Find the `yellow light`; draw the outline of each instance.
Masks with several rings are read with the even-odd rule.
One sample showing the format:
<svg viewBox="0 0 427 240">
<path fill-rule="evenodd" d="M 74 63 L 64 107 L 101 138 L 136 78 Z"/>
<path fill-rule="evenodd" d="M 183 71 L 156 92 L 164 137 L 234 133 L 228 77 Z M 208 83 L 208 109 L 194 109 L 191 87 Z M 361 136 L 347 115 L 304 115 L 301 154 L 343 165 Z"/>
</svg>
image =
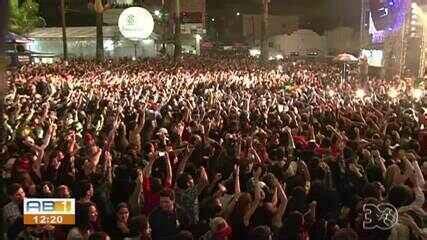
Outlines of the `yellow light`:
<svg viewBox="0 0 427 240">
<path fill-rule="evenodd" d="M 417 100 L 420 100 L 424 95 L 424 93 L 422 89 L 413 89 L 413 93 L 412 93 L 414 98 Z"/>
<path fill-rule="evenodd" d="M 390 88 L 388 92 L 388 96 L 391 98 L 395 98 L 399 95 L 398 91 L 394 88 Z"/>
<path fill-rule="evenodd" d="M 356 97 L 359 98 L 363 98 L 366 94 L 364 90 L 362 89 L 358 89 L 355 93 Z"/>
</svg>

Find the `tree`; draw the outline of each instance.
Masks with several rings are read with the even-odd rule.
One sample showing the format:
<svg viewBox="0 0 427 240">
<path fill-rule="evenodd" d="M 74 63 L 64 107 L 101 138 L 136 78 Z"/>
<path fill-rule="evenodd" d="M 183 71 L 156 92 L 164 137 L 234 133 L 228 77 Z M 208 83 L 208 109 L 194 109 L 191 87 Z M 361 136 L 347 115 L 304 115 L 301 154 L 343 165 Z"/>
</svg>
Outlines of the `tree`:
<svg viewBox="0 0 427 240">
<path fill-rule="evenodd" d="M 9 3 L 10 7 L 9 20 L 9 30 L 15 33 L 20 34 L 26 34 L 30 32 L 35 28 L 40 27 L 45 25 L 44 19 L 38 15 L 39 8 L 39 4 L 32 0 L 26 0 L 20 7 L 17 0 L 10 0 Z"/>
<path fill-rule="evenodd" d="M 61 2 L 61 21 L 62 33 L 63 47 L 63 51 L 64 59 L 67 60 L 68 56 L 67 44 L 66 29 L 65 11 L 65 0 L 60 0 Z"/>
<path fill-rule="evenodd" d="M 180 8 L 180 0 L 175 0 L 175 8 L 176 6 L 175 13 L 175 27 L 174 42 L 175 46 L 174 51 L 174 60 L 177 61 L 178 61 L 181 54 L 182 49 L 181 42 L 181 20 L 180 13 L 181 15 Z"/>
<path fill-rule="evenodd" d="M 103 4 L 102 0 L 95 0 L 95 2 L 94 6 L 91 6 L 93 9 L 96 15 L 96 58 L 98 62 L 102 61 L 104 57 L 103 33 L 103 13 L 111 7 L 109 4 Z"/>
</svg>

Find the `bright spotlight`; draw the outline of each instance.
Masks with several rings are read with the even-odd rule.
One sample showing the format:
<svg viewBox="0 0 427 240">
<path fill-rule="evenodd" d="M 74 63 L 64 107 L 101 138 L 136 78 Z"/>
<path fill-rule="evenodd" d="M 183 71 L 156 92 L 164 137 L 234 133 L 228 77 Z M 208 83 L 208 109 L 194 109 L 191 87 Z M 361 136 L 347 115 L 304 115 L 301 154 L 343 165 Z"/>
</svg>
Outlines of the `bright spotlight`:
<svg viewBox="0 0 427 240">
<path fill-rule="evenodd" d="M 215 22 L 215 18 L 211 18 L 211 21 L 214 22 Z"/>
<path fill-rule="evenodd" d="M 388 96 L 391 98 L 395 98 L 399 95 L 398 91 L 394 88 L 390 88 L 388 92 Z"/>
<path fill-rule="evenodd" d="M 413 98 L 417 99 L 415 100 L 420 100 L 424 95 L 424 91 L 421 89 L 413 89 L 412 96 L 413 94 Z"/>
<path fill-rule="evenodd" d="M 249 52 L 250 55 L 253 56 L 257 56 L 261 54 L 261 51 L 258 49 L 250 49 Z"/>
<path fill-rule="evenodd" d="M 239 16 L 240 16 L 240 12 L 237 12 L 236 15 Z"/>
<path fill-rule="evenodd" d="M 364 90 L 362 89 L 358 89 L 355 93 L 356 97 L 361 99 L 365 97 L 366 94 Z"/>
</svg>

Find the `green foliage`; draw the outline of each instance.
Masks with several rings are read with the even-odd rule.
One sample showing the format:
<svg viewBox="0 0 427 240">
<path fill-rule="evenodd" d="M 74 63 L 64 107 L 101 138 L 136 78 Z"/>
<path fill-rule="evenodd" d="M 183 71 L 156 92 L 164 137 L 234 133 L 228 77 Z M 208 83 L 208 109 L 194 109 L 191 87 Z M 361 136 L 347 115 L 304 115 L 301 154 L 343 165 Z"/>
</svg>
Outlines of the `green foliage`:
<svg viewBox="0 0 427 240">
<path fill-rule="evenodd" d="M 43 26 L 45 23 L 44 19 L 38 15 L 39 8 L 39 4 L 32 0 L 26 0 L 20 7 L 18 4 L 18 0 L 10 0 L 10 11 L 9 26 L 9 30 L 18 34 L 25 34 L 31 32 L 35 28 Z"/>
</svg>

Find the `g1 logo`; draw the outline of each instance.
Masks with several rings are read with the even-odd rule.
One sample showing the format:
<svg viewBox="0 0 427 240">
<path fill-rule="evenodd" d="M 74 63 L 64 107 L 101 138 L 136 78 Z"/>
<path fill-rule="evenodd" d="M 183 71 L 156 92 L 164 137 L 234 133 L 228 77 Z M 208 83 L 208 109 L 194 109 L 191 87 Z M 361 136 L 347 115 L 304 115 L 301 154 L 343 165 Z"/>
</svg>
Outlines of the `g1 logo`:
<svg viewBox="0 0 427 240">
<path fill-rule="evenodd" d="M 383 203 L 378 205 L 372 204 L 365 204 L 363 207 L 364 218 L 363 221 L 363 228 L 368 230 L 377 228 L 383 230 L 387 230 L 392 228 L 398 221 L 398 212 L 396 208 L 392 205 L 388 203 Z"/>
</svg>

